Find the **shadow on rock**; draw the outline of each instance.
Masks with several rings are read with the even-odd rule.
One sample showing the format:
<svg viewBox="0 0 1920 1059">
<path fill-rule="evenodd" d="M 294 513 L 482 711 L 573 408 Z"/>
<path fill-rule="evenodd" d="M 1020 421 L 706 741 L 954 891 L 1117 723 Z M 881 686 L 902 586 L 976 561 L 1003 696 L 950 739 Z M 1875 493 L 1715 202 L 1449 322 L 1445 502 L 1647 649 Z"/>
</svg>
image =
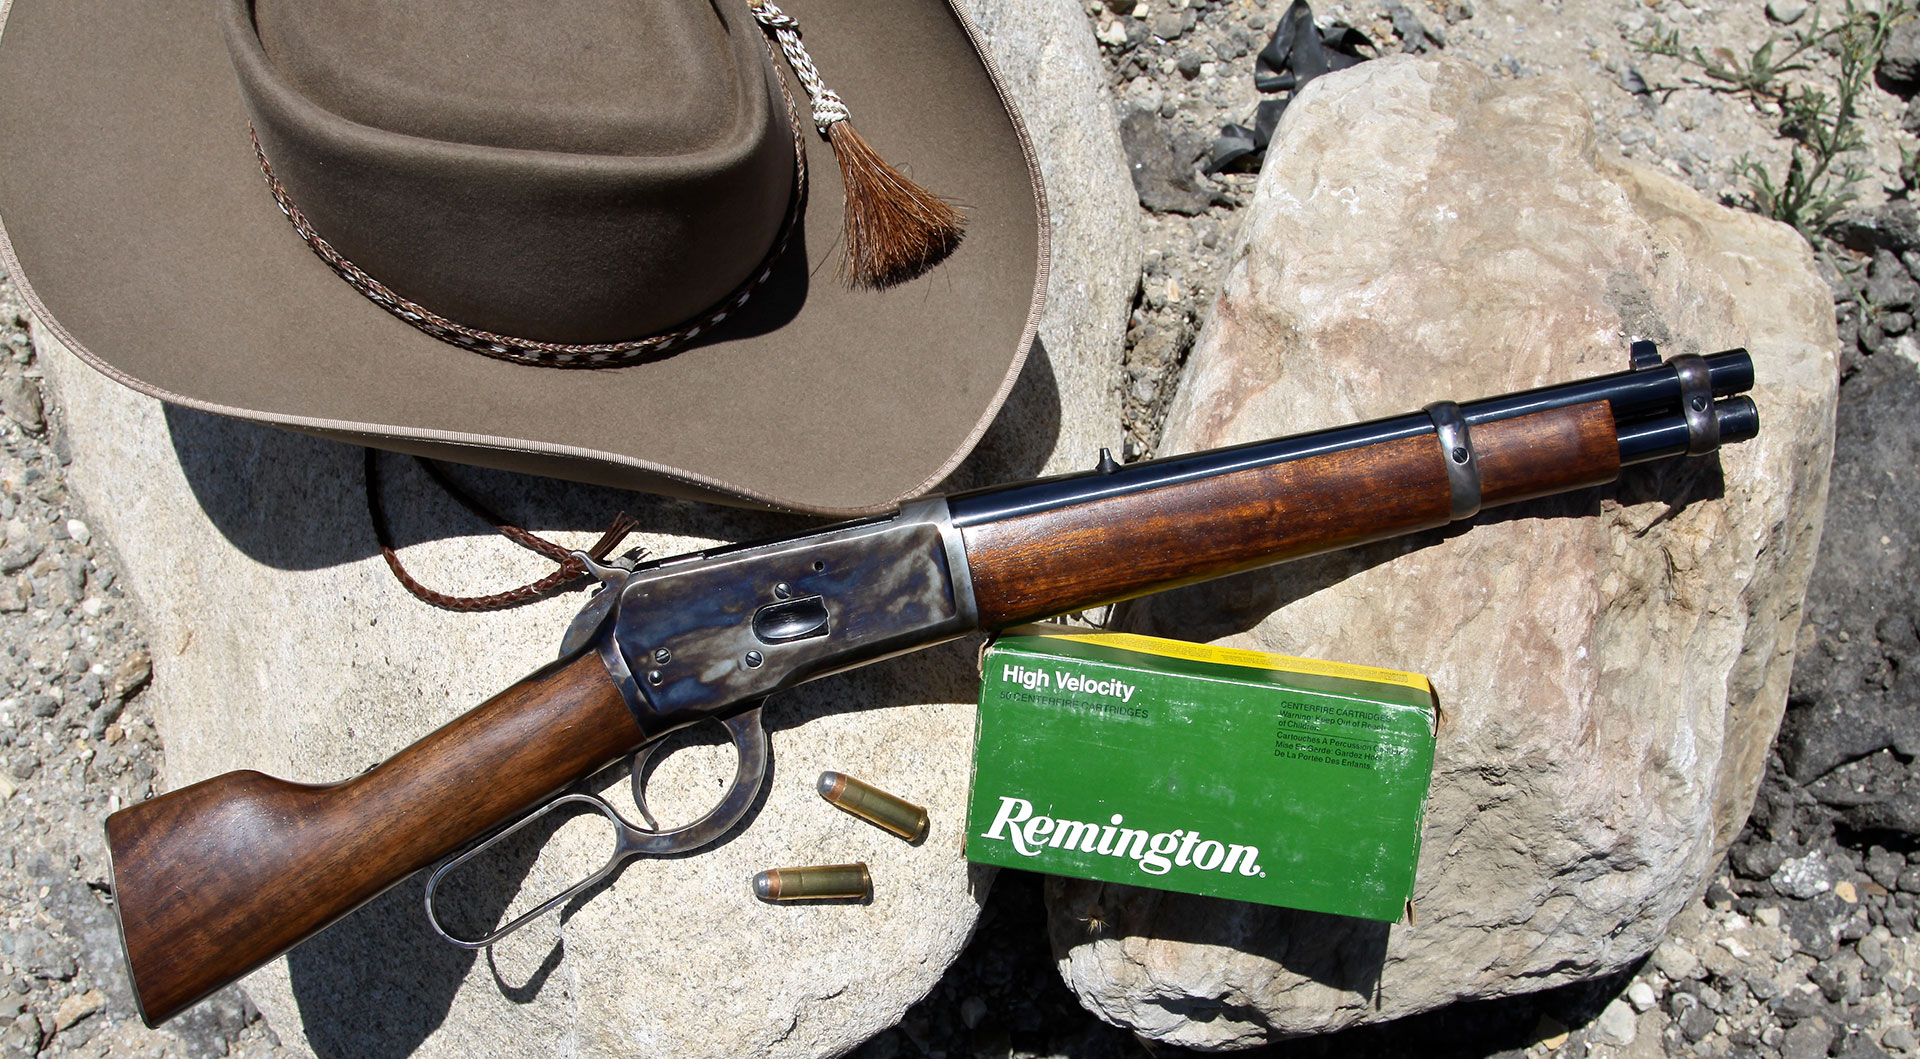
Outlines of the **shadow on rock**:
<svg viewBox="0 0 1920 1059">
<path fill-rule="evenodd" d="M 456 992 L 477 954 L 452 946 L 433 935 L 421 912 L 426 876 L 417 874 L 291 951 L 287 956 L 291 989 L 311 1046 L 320 1059 L 398 1059 L 412 1053 L 446 1018 Z"/>
<path fill-rule="evenodd" d="M 281 570 L 311 570 L 360 561 L 380 552 L 368 511 L 362 447 L 167 404 L 164 412 L 177 458 L 193 494 L 218 531 L 251 559 Z M 440 464 L 457 486 L 508 522 L 535 532 L 603 530 L 620 511 L 634 517 L 638 531 L 736 541 L 798 532 L 825 520 L 788 514 L 742 509 L 478 467 Z M 1056 377 L 1045 347 L 1036 339 L 1015 389 L 977 448 L 942 487 L 950 491 L 1030 478 L 1041 471 L 1061 432 L 1061 404 Z M 481 555 L 517 553 L 489 524 L 459 504 L 408 457 L 383 452 L 378 458 L 381 497 L 397 549 L 425 541 L 472 536 Z"/>
<path fill-rule="evenodd" d="M 356 446 L 168 405 L 164 409 L 174 448 L 190 489 L 218 531 L 252 559 L 279 569 L 308 570 L 355 562 L 378 554 L 365 492 L 364 449 Z M 635 517 L 640 531 L 734 539 L 790 531 L 808 523 L 799 517 L 731 508 L 485 468 L 444 465 L 451 480 L 507 521 L 536 532 L 602 530 L 619 511 Z M 406 456 L 380 455 L 381 493 L 396 547 L 440 539 L 472 537 L 509 552 L 519 551 L 485 522 L 462 507 Z"/>
<path fill-rule="evenodd" d="M 444 1020 L 479 951 L 454 946 L 435 934 L 422 911 L 428 874 L 421 871 L 292 950 L 287 956 L 291 989 L 311 1046 L 321 1059 L 394 1059 L 411 1054 Z M 574 818 L 558 811 L 539 818 L 446 877 L 436 895 L 436 910 L 443 925 L 457 937 L 478 938 L 571 884 L 536 876 L 536 862 L 551 837 Z M 538 971 L 517 986 L 500 981 L 502 994 L 517 1004 L 535 1000 L 547 975 Z M 564 957 L 564 944 L 556 933 L 540 966 L 548 972 Z M 541 943 L 538 930 L 516 936 L 520 945 Z"/>
<path fill-rule="evenodd" d="M 1064 959 L 1073 947 L 1106 938 L 1121 937 L 1223 946 L 1272 961 L 1288 971 L 1329 988 L 1370 997 L 1378 990 L 1391 924 L 1359 918 L 1237 902 L 1130 886 L 1052 877 L 1047 884 L 1050 932 L 1056 958 Z M 1222 1017 L 1257 1026 L 1266 1020 L 1261 1011 L 1233 1006 L 1216 997 L 1162 996 L 1153 1002 L 1186 1020 L 1205 1023 Z"/>
<path fill-rule="evenodd" d="M 1247 1059 L 1308 1059 L 1312 1057 L 1367 1059 L 1420 1055 L 1426 1059 L 1481 1059 L 1538 1050 L 1541 1042 L 1571 1031 L 1577 1032 L 1593 1023 L 1611 1000 L 1626 988 L 1637 969 L 1636 965 L 1613 975 L 1517 996 L 1462 1003 L 1384 1023 L 1372 1024 L 1321 1036 L 1284 1041 L 1241 1054 Z"/>
<path fill-rule="evenodd" d="M 1920 461 L 1920 420 L 1911 413 L 1920 400 L 1920 373 L 1898 356 L 1878 355 L 1867 359 L 1844 383 L 1838 409 L 1828 512 L 1806 600 L 1809 643 L 1797 655 L 1780 744 L 1782 762 L 1795 781 L 1808 783 L 1891 748 L 1909 762 L 1920 753 L 1920 653 L 1920 565 L 1911 558 L 1920 552 L 1920 494 L 1908 486 Z M 1836 796 L 1867 789 L 1867 776 L 1834 784 Z M 1859 815 L 1867 801 L 1885 802 L 1879 797 L 1836 806 Z M 1908 795 L 1908 813 L 1920 820 L 1920 798 Z"/>
</svg>

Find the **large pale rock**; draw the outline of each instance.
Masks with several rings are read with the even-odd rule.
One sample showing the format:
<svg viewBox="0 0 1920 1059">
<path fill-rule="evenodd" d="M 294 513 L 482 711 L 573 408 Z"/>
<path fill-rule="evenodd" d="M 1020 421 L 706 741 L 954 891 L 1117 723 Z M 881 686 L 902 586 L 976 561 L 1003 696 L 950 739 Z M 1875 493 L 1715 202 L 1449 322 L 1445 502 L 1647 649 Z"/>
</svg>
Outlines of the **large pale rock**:
<svg viewBox="0 0 1920 1059">
<path fill-rule="evenodd" d="M 769 709 L 775 767 L 763 802 L 737 836 L 700 856 L 631 863 L 611 884 L 477 957 L 432 937 L 420 913 L 423 880 L 414 878 L 247 980 L 247 989 L 287 1044 L 327 1056 L 816 1056 L 842 1053 L 889 1024 L 931 989 L 972 932 L 989 874 L 968 870 L 960 850 L 974 699 L 972 649 L 962 644 L 807 686 Z M 366 519 L 358 449 L 164 406 L 119 387 L 78 363 L 42 328 L 36 337 L 70 437 L 72 488 L 119 556 L 152 645 L 154 713 L 166 746 L 165 787 L 244 767 L 297 781 L 340 780 L 383 759 L 550 659 L 582 593 L 500 613 L 450 615 L 414 601 L 384 569 Z M 1139 251 L 1129 181 L 1086 20 L 1070 0 L 1023 5 L 1022 31 L 1050 44 L 1029 52 L 1019 38 L 992 43 L 1040 155 L 1053 221 L 1053 296 L 1021 385 L 959 480 L 962 484 L 1078 467 L 1119 434 L 1114 378 Z M 529 528 L 583 547 L 616 509 L 633 512 L 653 555 L 798 528 L 797 519 L 692 505 L 492 472 L 463 471 L 458 476 Z M 410 465 L 390 456 L 387 500 L 406 562 L 425 583 L 456 594 L 498 590 L 548 570 L 453 506 Z M 600 864 L 608 836 L 583 824 L 567 824 L 538 855 L 520 848 L 469 899 L 483 911 L 530 903 Z M 871 905 L 768 906 L 750 896 L 750 875 L 769 866 L 857 861 L 869 863 L 877 890 Z M 914 848 L 827 806 L 812 790 L 822 769 L 847 770 L 928 806 L 933 831 Z M 732 767 L 732 751 L 712 738 L 691 739 L 654 772 L 649 795 L 662 822 L 690 820 L 715 802 Z M 998 2 L 975 4 L 989 30 L 1001 24 Z"/>
<path fill-rule="evenodd" d="M 1749 346 L 1757 366 L 1761 437 L 1708 458 L 1629 470 L 1616 486 L 1482 514 L 1470 528 L 1425 534 L 1151 599 L 1136 614 L 1150 631 L 1429 673 L 1446 710 L 1419 868 L 1416 923 L 1385 924 L 1074 882 L 1051 888 L 1053 936 L 1064 977 L 1093 1011 L 1155 1039 L 1217 1050 L 1409 1014 L 1450 1002 L 1536 990 L 1621 967 L 1653 948 L 1670 918 L 1698 891 L 1746 816 L 1783 707 L 1801 605 L 1824 506 L 1836 389 L 1832 305 L 1803 241 L 1783 226 L 1713 205 L 1664 177 L 1597 157 L 1589 113 L 1572 91 L 1544 78 L 1498 84 L 1462 62 L 1379 60 L 1315 82 L 1289 110 L 1264 171 L 1224 288 L 1193 354 L 1162 448 L 1177 451 L 1235 443 L 1622 369 L 1629 339 L 1655 338 L 1668 354 Z"/>
<path fill-rule="evenodd" d="M 1046 308 L 1030 360 L 1019 383 L 978 450 L 945 485 L 949 492 L 1093 464 L 1101 444 L 1118 449 L 1121 431 L 1118 395 L 1112 391 L 1142 253 L 1142 236 L 1104 64 L 1084 13 L 1068 0 L 954 0 L 973 20 L 1036 148 L 1049 209 L 1051 248 Z"/>
</svg>

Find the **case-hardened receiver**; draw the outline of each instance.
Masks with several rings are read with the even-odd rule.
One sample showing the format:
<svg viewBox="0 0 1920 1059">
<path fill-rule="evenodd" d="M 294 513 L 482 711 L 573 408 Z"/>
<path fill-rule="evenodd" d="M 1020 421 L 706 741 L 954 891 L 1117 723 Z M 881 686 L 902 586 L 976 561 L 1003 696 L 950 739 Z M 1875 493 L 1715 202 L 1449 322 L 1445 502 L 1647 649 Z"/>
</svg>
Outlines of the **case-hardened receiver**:
<svg viewBox="0 0 1920 1059">
<path fill-rule="evenodd" d="M 562 658 L 588 650 L 597 653 L 649 743 L 630 758 L 631 789 L 646 826 L 635 825 L 596 794 L 565 794 L 433 871 L 425 893 L 426 913 L 437 934 L 468 949 L 489 945 L 604 879 L 631 856 L 681 853 L 701 847 L 728 833 L 756 800 L 770 760 L 760 710 L 766 696 L 795 684 L 963 635 L 977 628 L 978 620 L 964 549 L 943 497 L 912 501 L 894 514 L 754 544 L 727 546 L 625 568 L 575 554 L 603 584 L 573 621 L 562 644 Z M 569 804 L 587 804 L 607 819 L 617 835 L 612 856 L 597 872 L 483 938 L 457 938 L 441 924 L 433 902 L 444 876 L 548 812 Z M 690 826 L 662 831 L 646 806 L 645 767 L 666 734 L 702 720 L 720 721 L 739 755 L 735 778 L 718 805 Z"/>
</svg>

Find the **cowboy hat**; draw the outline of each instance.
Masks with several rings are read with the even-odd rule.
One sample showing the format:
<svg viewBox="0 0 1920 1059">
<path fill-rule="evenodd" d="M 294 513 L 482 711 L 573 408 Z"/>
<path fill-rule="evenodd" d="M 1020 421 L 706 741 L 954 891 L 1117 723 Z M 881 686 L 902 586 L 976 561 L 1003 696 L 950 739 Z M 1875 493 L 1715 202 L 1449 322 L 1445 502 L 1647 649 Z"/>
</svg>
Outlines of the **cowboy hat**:
<svg viewBox="0 0 1920 1059">
<path fill-rule="evenodd" d="M 940 482 L 972 448 L 1012 387 L 1034 333 L 1047 266 L 1046 214 L 1030 145 L 969 20 L 943 0 L 794 0 L 786 5 L 822 73 L 881 152 L 963 210 L 965 238 L 890 286 L 855 285 L 835 276 L 843 225 L 841 171 L 794 84 L 818 87 L 769 49 L 763 0 L 233 0 L 125 5 L 104 0 L 10 0 L 0 41 L 0 254 L 42 322 L 85 361 L 123 384 L 179 405 L 390 449 L 649 491 L 839 515 L 879 511 Z"/>
</svg>

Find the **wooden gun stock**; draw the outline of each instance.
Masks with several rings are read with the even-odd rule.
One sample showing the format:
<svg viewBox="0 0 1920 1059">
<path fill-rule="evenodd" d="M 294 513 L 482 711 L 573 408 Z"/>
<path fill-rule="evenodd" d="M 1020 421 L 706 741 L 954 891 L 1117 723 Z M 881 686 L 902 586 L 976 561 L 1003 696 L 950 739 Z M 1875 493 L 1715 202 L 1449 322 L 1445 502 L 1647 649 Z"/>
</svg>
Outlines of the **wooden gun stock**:
<svg viewBox="0 0 1920 1059">
<path fill-rule="evenodd" d="M 224 774 L 121 810 L 106 821 L 115 899 L 136 1001 L 147 1024 L 155 1026 L 281 953 L 411 875 L 639 745 L 645 739 L 597 656 L 589 652 L 542 669 L 359 777 L 326 786 L 289 783 L 250 771 Z"/>
<path fill-rule="evenodd" d="M 1446 524 L 1451 519 L 1447 467 L 1431 433 L 1242 470 L 988 522 L 962 528 L 983 627 L 1002 628 L 1219 576 Z M 1619 474 L 1620 459 L 1613 417 L 1604 400 L 1474 427 L 1484 503 L 1489 506 L 1610 482 Z"/>
</svg>

